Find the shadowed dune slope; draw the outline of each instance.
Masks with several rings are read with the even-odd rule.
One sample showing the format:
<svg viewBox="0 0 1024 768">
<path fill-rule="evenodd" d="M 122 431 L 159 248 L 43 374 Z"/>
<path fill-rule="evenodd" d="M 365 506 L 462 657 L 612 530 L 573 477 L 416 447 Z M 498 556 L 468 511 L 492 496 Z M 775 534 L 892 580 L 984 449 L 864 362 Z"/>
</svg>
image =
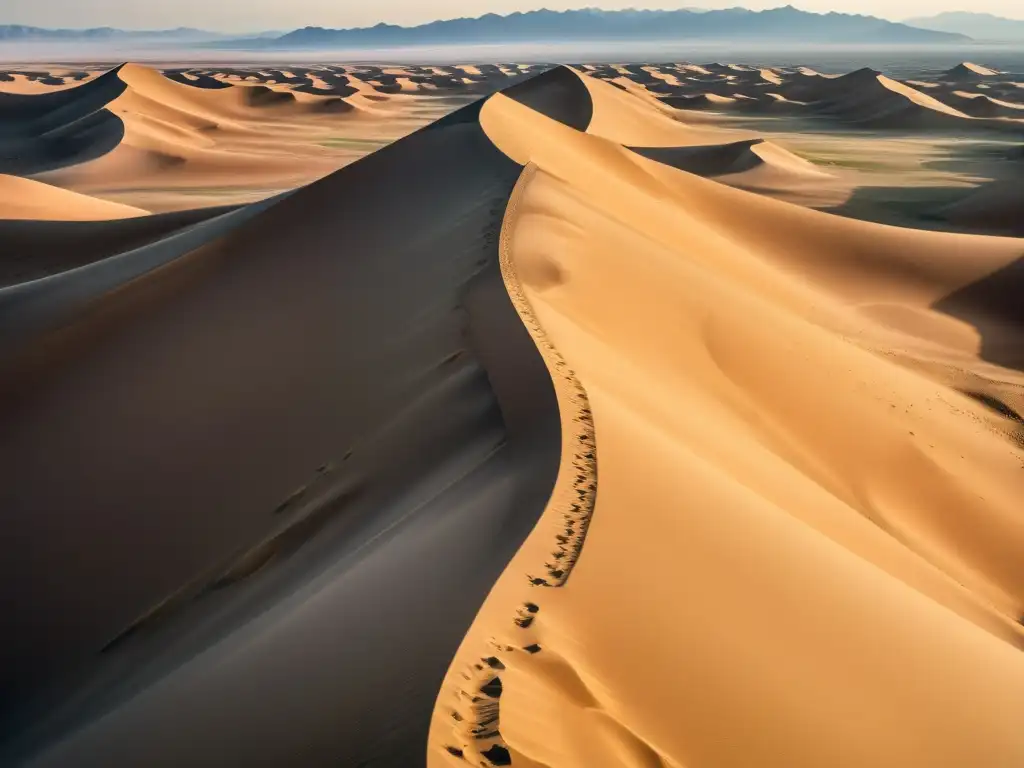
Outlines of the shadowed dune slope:
<svg viewBox="0 0 1024 768">
<path fill-rule="evenodd" d="M 124 137 L 124 124 L 105 107 L 125 92 L 127 85 L 119 76 L 119 69 L 115 69 L 93 80 L 71 89 L 36 95 L 0 93 L 0 173 L 26 175 L 81 163 L 100 157 L 115 148 Z"/>
<path fill-rule="evenodd" d="M 526 165 L 503 226 L 502 249 L 510 265 L 506 282 L 547 350 L 554 349 L 585 395 L 592 433 L 573 422 L 570 445 L 597 481 L 585 542 L 566 582 L 542 579 L 560 542 L 576 531 L 572 497 L 556 496 L 485 602 L 451 667 L 435 711 L 428 766 L 503 765 L 530 768 L 620 766 L 818 766 L 1015 765 L 1024 761 L 1024 739 L 1016 713 L 1024 709 L 1024 567 L 1024 520 L 1020 513 L 1022 447 L 1019 416 L 1024 372 L 985 352 L 990 341 L 1019 349 L 1024 336 L 1019 307 L 1023 248 L 1019 240 L 898 229 L 844 219 L 756 196 L 656 163 L 599 136 L 573 131 L 497 94 L 483 108 L 480 121 L 497 147 Z"/>
<path fill-rule="evenodd" d="M 520 166 L 493 147 L 469 107 L 283 199 L 228 212 L 166 232 L 160 240 L 0 291 L 3 430 L 0 461 L 13 478 L 0 493 L 10 535 L 0 560 L 2 599 L 13 627 L 2 644 L 2 763 L 39 766 L 421 765 L 431 709 L 446 666 L 487 591 L 534 523 L 550 492 L 559 460 L 560 429 L 551 380 L 502 285 L 497 262 L 497 231 Z M 537 107 L 564 104 L 566 73 L 555 70 L 512 92 Z M 72 247 L 80 231 L 50 231 L 51 248 Z M 584 125 L 583 110 L 554 117 Z M 128 239 L 148 234 L 111 222 Z"/>
<path fill-rule="evenodd" d="M 567 67 L 557 67 L 541 77 L 530 78 L 503 91 L 506 96 L 563 124 L 577 130 L 587 130 L 593 120 L 594 105 L 589 91 L 580 77 Z"/>
<path fill-rule="evenodd" d="M 633 148 L 634 152 L 663 164 L 694 174 L 726 181 L 734 186 L 757 188 L 828 179 L 829 175 L 809 162 L 770 142 L 758 138 L 726 144 L 685 147 L 647 147 Z"/>
<path fill-rule="evenodd" d="M 0 254 L 0 287 L 26 282 L 80 267 L 182 234 L 190 227 L 225 214 L 245 215 L 235 207 L 196 209 L 195 210 L 121 219 L 114 221 L 65 221 L 13 220 L 0 221 L 0 240 L 5 248 Z"/>
<path fill-rule="evenodd" d="M 969 93 L 961 91 L 954 92 L 936 97 L 959 110 L 974 117 L 984 118 L 1003 117 L 1014 119 L 1024 119 L 1024 104 L 1009 102 L 980 93 Z"/>
<path fill-rule="evenodd" d="M 821 85 L 823 89 L 818 105 L 819 109 L 849 121 L 877 127 L 894 128 L 920 128 L 929 127 L 948 128 L 960 125 L 968 116 L 930 96 L 869 69 L 862 69 L 831 81 L 822 81 Z"/>
</svg>

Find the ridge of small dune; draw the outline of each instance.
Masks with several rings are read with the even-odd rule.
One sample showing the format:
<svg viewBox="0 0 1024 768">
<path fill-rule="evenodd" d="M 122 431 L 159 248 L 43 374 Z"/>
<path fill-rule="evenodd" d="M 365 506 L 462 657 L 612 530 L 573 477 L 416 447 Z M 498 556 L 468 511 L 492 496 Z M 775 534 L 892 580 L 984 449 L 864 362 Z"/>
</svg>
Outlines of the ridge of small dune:
<svg viewBox="0 0 1024 768">
<path fill-rule="evenodd" d="M 769 141 L 758 138 L 717 145 L 704 145 L 685 147 L 629 147 L 635 152 L 649 158 L 684 171 L 711 178 L 770 171 L 781 177 L 812 179 L 831 178 L 829 174 L 808 161 Z"/>
<path fill-rule="evenodd" d="M 969 116 L 924 93 L 870 69 L 863 69 L 828 82 L 819 99 L 819 108 L 845 120 L 882 127 L 900 128 L 931 124 L 941 127 L 957 125 L 959 120 L 971 120 Z"/>
<path fill-rule="evenodd" d="M 990 96 L 986 94 L 961 91 L 954 91 L 943 97 L 949 104 L 964 113 L 977 118 L 991 118 L 1004 117 L 1016 119 L 1024 119 L 1024 103 L 1015 103 Z"/>
<path fill-rule="evenodd" d="M 659 108 L 657 100 L 644 100 L 589 75 L 573 71 L 586 87 L 593 103 L 593 117 L 587 128 L 587 133 L 630 146 L 679 146 L 720 143 L 722 131 L 710 130 L 688 125 L 674 118 Z"/>
<path fill-rule="evenodd" d="M 970 62 L 962 62 L 943 73 L 945 77 L 955 80 L 976 80 L 994 77 L 1002 74 L 997 70 Z"/>
</svg>

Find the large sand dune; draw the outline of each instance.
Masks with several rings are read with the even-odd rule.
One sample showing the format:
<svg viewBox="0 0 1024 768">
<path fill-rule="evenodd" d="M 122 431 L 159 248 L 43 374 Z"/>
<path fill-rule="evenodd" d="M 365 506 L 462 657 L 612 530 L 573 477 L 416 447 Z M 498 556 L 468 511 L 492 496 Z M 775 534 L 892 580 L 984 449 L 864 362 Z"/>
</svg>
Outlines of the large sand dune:
<svg viewBox="0 0 1024 768">
<path fill-rule="evenodd" d="M 0 555 L 0 590 L 10 630 L 0 648 L 0 763 L 23 766 L 500 766 L 555 768 L 734 766 L 1012 766 L 1024 763 L 1024 566 L 1024 518 L 1020 515 L 1024 349 L 1020 239 L 898 229 L 821 213 L 731 187 L 829 180 L 821 170 L 777 145 L 684 119 L 654 95 L 601 81 L 629 75 L 667 85 L 702 71 L 620 68 L 610 78 L 560 66 L 470 105 L 314 183 L 254 205 L 98 222 L 0 221 L 0 413 L 0 465 L 14 482 L 0 484 L 7 534 Z M 241 85 L 199 87 L 128 67 L 91 81 L 97 107 L 125 125 L 124 138 L 98 162 L 172 142 L 202 158 L 208 132 L 246 133 L 254 107 Z M 835 108 L 882 119 L 905 111 L 971 121 L 872 73 Z M 778 89 L 761 69 L 709 64 L 702 72 Z M 425 68 L 366 68 L 361 83 L 425 76 Z M 70 90 L 50 94 L 34 119 L 58 121 Z M 503 68 L 458 67 L 468 80 L 510 77 Z M 309 83 L 309 73 L 275 69 L 265 79 Z M 306 109 L 298 95 L 269 109 Z"/>
<path fill-rule="evenodd" d="M 1021 359 L 999 354 L 1020 345 L 1018 241 L 904 231 L 842 220 L 744 194 L 637 158 L 599 137 L 570 132 L 497 96 L 483 109 L 484 127 L 501 148 L 527 167 L 507 216 L 503 241 L 524 311 L 585 393 L 595 433 L 563 448 L 563 467 L 596 477 L 596 499 L 583 550 L 567 582 L 531 584 L 529 577 L 543 574 L 581 498 L 554 496 L 540 524 L 496 587 L 457 657 L 435 715 L 433 766 L 488 760 L 528 766 L 663 765 L 1010 765 L 1020 760 L 1024 744 L 1013 713 L 1024 705 L 1024 637 L 1019 622 L 1024 574 L 1018 565 L 1024 525 L 1017 511 L 1021 455 L 1014 422 L 952 389 L 986 382 L 1019 408 L 1020 372 Z M 959 701 L 983 702 L 968 726 Z"/>
</svg>

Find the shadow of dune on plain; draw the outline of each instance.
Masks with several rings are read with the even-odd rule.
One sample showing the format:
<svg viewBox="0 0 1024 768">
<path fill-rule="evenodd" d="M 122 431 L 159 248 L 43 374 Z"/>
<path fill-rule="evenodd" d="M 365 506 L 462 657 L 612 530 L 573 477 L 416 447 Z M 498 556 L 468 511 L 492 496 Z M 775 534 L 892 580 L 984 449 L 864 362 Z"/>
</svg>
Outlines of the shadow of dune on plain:
<svg viewBox="0 0 1024 768">
<path fill-rule="evenodd" d="M 0 763 L 37 766 L 416 765 L 424 761 L 428 725 L 441 679 L 484 597 L 544 508 L 561 460 L 559 414 L 549 374 L 505 291 L 498 264 L 497 238 L 507 200 L 522 168 L 493 147 L 478 123 L 479 106 L 470 106 L 290 196 L 230 212 L 76 270 L 8 288 L 0 313 L 18 337 L 3 346 L 0 460 L 13 481 L 0 489 L 10 534 L 0 555 L 0 593 L 11 629 L 0 646 Z M 589 120 L 588 99 L 559 114 L 568 83 L 557 70 L 515 87 L 520 96 L 578 123 Z M 200 598 L 181 601 L 175 597 L 198 582 Z M 317 514 L 339 497 L 346 500 L 334 515 Z"/>
<path fill-rule="evenodd" d="M 689 147 L 629 147 L 631 151 L 657 162 L 694 174 L 711 177 L 746 171 L 761 165 L 763 161 L 751 150 L 754 146 L 764 143 L 764 139 L 750 139 L 726 144 L 704 145 Z"/>
<path fill-rule="evenodd" d="M 994 364 L 1019 371 L 1024 371 L 1024 348 L 1020 343 L 1024 328 L 1024 248 L 1022 240 L 1021 257 L 1003 268 L 983 278 L 952 293 L 933 305 L 936 310 L 957 318 L 975 327 L 981 338 L 980 358 Z"/>
<path fill-rule="evenodd" d="M 948 221 L 940 214 L 943 208 L 969 195 L 973 190 L 969 187 L 941 186 L 861 186 L 854 189 L 847 200 L 840 205 L 821 209 L 827 212 L 850 218 L 897 226 L 942 231 L 960 232 L 967 230 Z"/>
</svg>

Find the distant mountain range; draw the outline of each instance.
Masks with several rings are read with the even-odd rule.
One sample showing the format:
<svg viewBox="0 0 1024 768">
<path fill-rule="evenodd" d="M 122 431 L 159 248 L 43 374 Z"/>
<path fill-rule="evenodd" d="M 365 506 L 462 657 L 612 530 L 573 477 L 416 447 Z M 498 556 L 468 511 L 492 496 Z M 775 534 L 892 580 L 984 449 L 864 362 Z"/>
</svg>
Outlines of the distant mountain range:
<svg viewBox="0 0 1024 768">
<path fill-rule="evenodd" d="M 243 49 L 377 48 L 424 45 L 533 42 L 656 41 L 696 40 L 776 43 L 845 44 L 939 44 L 971 41 L 964 28 L 926 29 L 867 16 L 836 13 L 815 14 L 788 6 L 764 11 L 755 11 L 739 8 L 706 11 L 697 9 L 604 11 L 596 9 L 518 12 L 503 16 L 491 13 L 479 17 L 441 20 L 409 28 L 382 23 L 372 27 L 345 29 L 308 27 L 287 33 L 269 32 L 238 39 L 219 33 L 190 28 L 144 31 L 123 30 L 106 27 L 80 30 L 54 29 L 12 25 L 0 26 L 0 41 L 135 41 L 188 43 L 204 47 Z"/>
<path fill-rule="evenodd" d="M 19 25 L 0 25 L 0 41 L 9 42 L 35 42 L 62 41 L 97 42 L 122 40 L 184 42 L 198 42 L 218 40 L 238 36 L 185 27 L 162 30 L 127 30 L 108 27 L 101 27 L 85 29 L 53 29 Z M 254 35 L 256 39 L 281 36 L 282 32 L 267 32 Z"/>
<path fill-rule="evenodd" d="M 379 24 L 373 27 L 348 29 L 303 28 L 280 37 L 258 41 L 239 41 L 242 45 L 254 42 L 260 47 L 289 48 L 343 47 L 347 48 L 445 44 L 568 41 L 643 41 L 692 40 L 833 43 L 944 43 L 965 42 L 970 39 L 963 34 L 920 29 L 867 16 L 834 13 L 814 14 L 787 6 L 767 11 L 753 11 L 740 8 L 698 12 L 690 10 L 661 11 L 653 10 L 606 11 L 591 9 L 558 12 L 547 10 L 514 13 L 504 16 L 491 13 L 480 17 L 438 21 L 413 27 Z"/>
<path fill-rule="evenodd" d="M 914 27 L 935 31 L 958 32 L 980 41 L 1003 42 L 1024 42 L 1024 20 L 1008 19 L 985 13 L 957 12 L 947 12 L 928 17 L 909 19 L 904 23 Z"/>
</svg>

